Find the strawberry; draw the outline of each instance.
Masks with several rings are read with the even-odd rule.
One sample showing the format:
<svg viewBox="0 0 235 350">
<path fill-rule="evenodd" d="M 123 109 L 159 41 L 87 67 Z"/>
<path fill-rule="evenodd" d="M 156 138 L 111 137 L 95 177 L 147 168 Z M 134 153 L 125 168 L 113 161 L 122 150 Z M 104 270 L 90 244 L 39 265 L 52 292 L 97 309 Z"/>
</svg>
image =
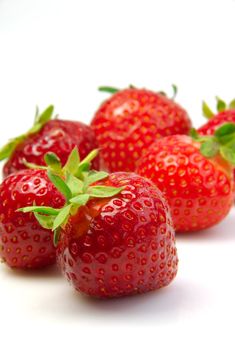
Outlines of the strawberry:
<svg viewBox="0 0 235 350">
<path fill-rule="evenodd" d="M 175 245 L 174 231 L 168 206 L 161 193 L 152 182 L 134 173 L 117 172 L 110 175 L 104 172 L 88 172 L 87 162 L 76 166 L 74 160 L 66 181 L 63 172 L 61 176 L 55 175 L 54 182 L 63 193 L 67 193 L 67 203 L 57 214 L 51 224 L 51 209 L 45 216 L 47 208 L 37 207 L 21 208 L 23 212 L 33 211 L 37 213 L 41 210 L 40 223 L 48 226 L 48 220 L 55 233 L 55 243 L 58 242 L 57 251 L 57 257 L 58 263 L 63 273 L 77 291 L 96 297 L 115 297 L 146 292 L 168 285 L 176 275 L 178 260 Z M 70 158 L 77 158 L 76 150 Z"/>
<path fill-rule="evenodd" d="M 55 248 L 53 244 L 53 235 L 52 231 L 41 227 L 35 217 L 31 214 L 25 214 L 15 211 L 23 206 L 32 205 L 35 203 L 39 205 L 51 205 L 56 208 L 58 208 L 64 205 L 64 198 L 51 182 L 48 178 L 47 174 L 45 170 L 25 169 L 7 177 L 0 186 L 0 256 L 10 267 L 26 269 L 39 268 L 55 263 Z"/>
<path fill-rule="evenodd" d="M 19 136 L 12 140 L 0 150 L 0 160 L 9 158 L 3 169 L 4 177 L 19 170 L 26 168 L 25 162 L 32 163 L 40 165 L 44 165 L 44 157 L 47 152 L 52 152 L 56 153 L 64 165 L 73 147 L 78 146 L 81 157 L 83 158 L 93 149 L 97 146 L 94 133 L 90 127 L 80 122 L 56 119 L 51 120 L 53 112 L 53 106 L 49 106 L 40 116 L 37 111 L 34 125 L 27 133 Z M 99 161 L 97 158 L 93 164 L 94 169 L 99 169 Z"/>
<path fill-rule="evenodd" d="M 164 136 L 175 134 L 188 134 L 191 127 L 191 122 L 186 111 L 175 102 L 163 93 L 158 93 L 143 89 L 139 89 L 132 87 L 120 91 L 114 88 L 110 88 L 104 87 L 99 90 L 111 92 L 114 94 L 110 98 L 103 103 L 96 113 L 91 123 L 92 128 L 95 132 L 100 149 L 104 168 L 110 171 L 135 171 L 137 160 L 146 153 L 149 147 L 155 140 Z M 174 86 L 175 91 L 176 93 L 176 87 Z"/>
<path fill-rule="evenodd" d="M 233 195 L 234 183 L 232 173 L 232 165 L 235 165 L 235 124 L 225 124 L 215 132 L 213 137 L 206 136 L 201 138 L 194 130 L 193 134 L 194 138 L 184 135 L 180 135 L 170 136 L 162 139 L 153 144 L 146 155 L 141 159 L 137 168 L 137 173 L 152 180 L 165 195 L 170 206 L 174 225 L 177 232 L 188 232 L 208 228 L 220 222 L 228 213 L 233 203 L 234 193 Z"/>
<path fill-rule="evenodd" d="M 227 105 L 224 101 L 217 97 L 217 114 L 214 114 L 209 107 L 204 101 L 203 104 L 203 112 L 204 116 L 208 119 L 207 123 L 202 126 L 198 129 L 199 134 L 202 135 L 213 135 L 215 131 L 216 130 L 221 126 L 226 123 L 234 123 L 235 125 L 235 99 L 233 100 Z M 234 180 L 235 178 L 235 169 L 234 171 Z"/>
<path fill-rule="evenodd" d="M 227 105 L 224 101 L 217 97 L 217 114 L 214 114 L 213 112 L 205 102 L 204 101 L 202 107 L 204 116 L 208 119 L 207 123 L 202 126 L 198 129 L 198 132 L 202 135 L 213 135 L 216 129 L 226 123 L 235 123 L 235 100 L 233 100 Z"/>
</svg>

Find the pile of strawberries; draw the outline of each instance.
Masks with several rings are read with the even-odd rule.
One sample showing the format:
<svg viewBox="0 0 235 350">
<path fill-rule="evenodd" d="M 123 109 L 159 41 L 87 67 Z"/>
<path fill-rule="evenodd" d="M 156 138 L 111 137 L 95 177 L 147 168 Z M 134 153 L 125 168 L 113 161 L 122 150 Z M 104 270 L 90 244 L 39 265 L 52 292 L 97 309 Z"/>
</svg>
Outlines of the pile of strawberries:
<svg viewBox="0 0 235 350">
<path fill-rule="evenodd" d="M 167 286 L 177 274 L 178 261 L 174 232 L 191 232 L 211 227 L 224 219 L 232 207 L 234 200 L 235 133 L 235 100 L 227 106 L 221 99 L 217 98 L 217 112 L 216 116 L 204 102 L 203 110 L 209 121 L 196 131 L 192 126 L 189 116 L 183 108 L 162 92 L 155 92 L 131 86 L 123 90 L 107 87 L 99 89 L 113 94 L 98 109 L 89 126 L 77 121 L 62 120 L 53 117 L 53 106 L 49 106 L 43 113 L 36 112 L 34 125 L 28 132 L 13 139 L 0 150 L 0 160 L 7 159 L 3 169 L 4 180 L 0 186 L 0 254 L 2 261 L 12 268 L 25 269 L 39 269 L 57 263 L 63 274 L 78 291 L 95 297 L 115 297 L 145 292 Z"/>
</svg>

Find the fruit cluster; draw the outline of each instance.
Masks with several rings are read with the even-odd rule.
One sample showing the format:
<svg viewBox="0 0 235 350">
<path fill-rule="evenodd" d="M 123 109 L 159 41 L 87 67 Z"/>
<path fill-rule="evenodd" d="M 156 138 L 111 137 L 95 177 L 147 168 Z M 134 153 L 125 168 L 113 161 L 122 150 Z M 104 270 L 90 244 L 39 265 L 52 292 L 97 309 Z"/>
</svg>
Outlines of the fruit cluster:
<svg viewBox="0 0 235 350">
<path fill-rule="evenodd" d="M 36 112 L 34 125 L 28 132 L 13 139 L 0 150 L 0 160 L 7 159 L 3 169 L 4 180 L 0 186 L 0 258 L 11 268 L 36 269 L 57 263 L 62 272 L 77 291 L 96 297 L 115 297 L 145 292 L 167 286 L 177 274 L 178 258 L 175 243 L 175 231 L 188 233 L 211 227 L 218 223 L 229 213 L 234 201 L 235 131 L 235 100 L 227 106 L 221 99 L 217 98 L 217 115 L 203 102 L 203 112 L 210 120 L 196 132 L 186 111 L 174 101 L 176 89 L 173 85 L 174 95 L 171 99 L 162 92 L 155 92 L 131 86 L 123 90 L 107 87 L 99 89 L 113 94 L 99 108 L 89 126 L 77 121 L 62 120 L 53 117 L 53 106 L 49 106 L 43 113 Z"/>
</svg>

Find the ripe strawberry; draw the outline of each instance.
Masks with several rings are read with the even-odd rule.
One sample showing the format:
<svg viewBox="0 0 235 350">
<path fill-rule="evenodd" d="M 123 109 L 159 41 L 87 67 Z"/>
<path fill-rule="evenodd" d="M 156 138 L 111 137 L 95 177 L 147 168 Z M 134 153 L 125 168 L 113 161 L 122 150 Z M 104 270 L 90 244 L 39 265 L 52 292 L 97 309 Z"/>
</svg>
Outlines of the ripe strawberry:
<svg viewBox="0 0 235 350">
<path fill-rule="evenodd" d="M 210 227 L 220 222 L 228 213 L 233 203 L 234 193 L 233 195 L 234 184 L 232 174 L 232 168 L 231 164 L 235 165 L 234 139 L 235 135 L 235 125 L 231 124 L 225 124 L 215 132 L 215 137 L 200 137 L 194 132 L 195 140 L 188 136 L 182 135 L 169 136 L 160 140 L 153 144 L 149 151 L 141 160 L 137 168 L 137 172 L 141 175 L 151 179 L 165 195 L 170 205 L 174 225 L 177 232 L 183 232 L 199 230 Z"/>
<path fill-rule="evenodd" d="M 217 112 L 218 112 L 215 116 L 214 114 L 205 102 L 203 102 L 203 112 L 204 116 L 208 119 L 207 123 L 202 126 L 198 129 L 199 134 L 202 135 L 213 135 L 215 131 L 216 130 L 221 126 L 226 123 L 234 123 L 235 125 L 235 100 L 232 100 L 228 105 L 223 101 L 221 99 L 217 98 Z M 235 169 L 234 171 L 234 180 L 235 178 Z"/>
<path fill-rule="evenodd" d="M 235 123 L 235 100 L 233 100 L 227 105 L 224 101 L 217 97 L 217 114 L 214 114 L 209 107 L 204 101 L 203 104 L 203 112 L 204 116 L 208 119 L 207 123 L 202 126 L 198 129 L 198 132 L 202 135 L 213 135 L 216 129 L 226 123 Z"/>
<path fill-rule="evenodd" d="M 95 132 L 103 160 L 103 167 L 111 171 L 134 171 L 138 159 L 145 154 L 149 147 L 155 140 L 164 136 L 175 134 L 188 134 L 191 127 L 191 122 L 186 111 L 171 99 L 167 97 L 162 93 L 157 93 L 144 89 L 131 88 L 119 91 L 113 88 L 100 88 L 100 90 L 114 92 L 110 98 L 103 103 L 96 113 L 91 123 L 92 128 Z"/>
<path fill-rule="evenodd" d="M 38 205 L 51 205 L 56 208 L 58 208 L 64 205 L 64 198 L 51 182 L 48 178 L 47 174 L 45 170 L 25 169 L 7 177 L 0 186 L 0 256 L 10 267 L 26 269 L 33 268 L 40 268 L 55 263 L 55 248 L 53 244 L 53 235 L 52 231 L 41 227 L 35 217 L 31 213 L 25 214 L 15 211 L 23 206 L 33 205 L 35 203 Z"/>
<path fill-rule="evenodd" d="M 168 207 L 160 191 L 154 186 L 152 182 L 133 173 L 126 173 L 122 172 L 109 174 L 102 172 L 85 172 L 76 170 L 77 176 L 63 183 L 61 190 L 71 192 L 72 197 L 67 195 L 67 204 L 55 218 L 51 227 L 56 231 L 55 242 L 59 238 L 57 253 L 58 264 L 66 277 L 76 290 L 92 296 L 101 297 L 114 297 L 146 292 L 168 285 L 176 275 L 178 260 L 176 252 L 174 231 Z M 45 213 L 45 208 L 22 208 L 24 212 L 41 210 Z M 46 221 L 48 217 L 43 217 L 42 224 Z"/>
<path fill-rule="evenodd" d="M 26 168 L 25 162 L 33 163 L 39 165 L 45 165 L 44 157 L 47 152 L 55 152 L 64 165 L 70 153 L 76 145 L 78 148 L 82 159 L 93 149 L 97 147 L 95 139 L 94 133 L 90 127 L 80 122 L 56 119 L 51 120 L 53 112 L 53 106 L 49 106 L 41 115 L 37 113 L 34 125 L 27 133 L 12 140 L 0 150 L 0 160 L 7 158 L 9 158 L 3 169 L 4 177 L 19 170 Z M 97 158 L 93 164 L 94 169 L 99 169 L 99 161 Z"/>
</svg>

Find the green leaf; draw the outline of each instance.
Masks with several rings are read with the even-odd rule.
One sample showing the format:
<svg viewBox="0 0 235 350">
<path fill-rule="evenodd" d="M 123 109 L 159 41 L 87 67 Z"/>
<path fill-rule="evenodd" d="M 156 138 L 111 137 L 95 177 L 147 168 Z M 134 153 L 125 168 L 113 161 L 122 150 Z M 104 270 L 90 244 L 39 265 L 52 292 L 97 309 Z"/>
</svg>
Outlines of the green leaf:
<svg viewBox="0 0 235 350">
<path fill-rule="evenodd" d="M 68 202 L 72 195 L 70 188 L 68 186 L 60 176 L 53 174 L 54 173 L 50 170 L 47 171 L 48 176 L 51 181 L 60 192 L 64 195 Z"/>
<path fill-rule="evenodd" d="M 89 193 L 91 197 L 97 197 L 102 198 L 111 197 L 119 193 L 123 190 L 123 187 L 117 188 L 118 187 L 104 186 L 91 186 L 90 188 L 89 186 L 88 193 Z"/>
<path fill-rule="evenodd" d="M 43 125 L 48 121 L 51 119 L 52 119 L 53 111 L 54 111 L 54 107 L 53 105 L 49 105 L 38 117 L 37 119 L 37 123 L 43 124 Z"/>
<path fill-rule="evenodd" d="M 89 194 L 79 194 L 79 195 L 70 199 L 70 203 L 77 204 L 78 206 L 82 206 L 86 204 L 88 201 L 90 197 Z"/>
<path fill-rule="evenodd" d="M 232 134 L 229 134 L 219 138 L 216 138 L 219 143 L 221 146 L 226 145 L 232 141 L 234 139 L 235 135 L 234 133 L 230 133 Z"/>
<path fill-rule="evenodd" d="M 191 128 L 190 131 L 190 135 L 194 140 L 198 140 L 200 138 L 199 134 L 195 128 Z"/>
<path fill-rule="evenodd" d="M 174 84 L 172 84 L 173 93 L 172 100 L 174 100 L 176 96 L 178 91 L 178 87 Z"/>
<path fill-rule="evenodd" d="M 100 90 L 98 91 L 105 92 L 113 94 L 119 91 L 120 91 L 120 90 L 114 87 L 104 86 L 102 86 L 97 89 Z"/>
<path fill-rule="evenodd" d="M 44 125 L 47 122 L 51 119 L 52 119 L 53 109 L 54 111 L 54 106 L 51 105 L 48 107 L 39 115 L 38 107 L 36 107 L 36 112 L 34 124 L 29 130 L 27 133 L 27 135 L 33 134 L 38 132 Z"/>
<path fill-rule="evenodd" d="M 68 172 L 72 174 L 75 174 L 78 167 L 80 163 L 80 159 L 78 149 L 76 145 L 72 151 L 69 156 L 65 165 L 63 168 L 63 170 Z"/>
<path fill-rule="evenodd" d="M 0 160 L 6 159 L 6 158 L 10 157 L 10 156 L 14 150 L 17 144 L 18 143 L 13 140 L 12 140 L 0 149 Z"/>
<path fill-rule="evenodd" d="M 37 220 L 42 227 L 46 229 L 51 229 L 53 228 L 53 224 L 55 217 L 55 216 L 42 215 L 38 213 L 35 212 L 34 215 Z"/>
<path fill-rule="evenodd" d="M 37 169 L 46 170 L 48 169 L 47 166 L 38 165 L 34 163 L 28 162 L 24 159 L 23 158 L 22 162 L 27 168 L 32 169 Z"/>
<path fill-rule="evenodd" d="M 34 124 L 36 124 L 38 119 L 39 113 L 39 107 L 36 105 L 35 111 Z"/>
<path fill-rule="evenodd" d="M 99 151 L 98 149 L 95 149 L 89 153 L 80 163 L 79 166 L 76 171 L 74 175 L 80 179 L 83 172 L 88 172 L 90 169 L 90 164 L 93 159 L 97 156 Z"/>
<path fill-rule="evenodd" d="M 209 158 L 213 157 L 218 153 L 219 149 L 219 143 L 217 142 L 213 139 L 208 139 L 207 141 L 201 144 L 200 151 L 205 157 Z"/>
<path fill-rule="evenodd" d="M 107 177 L 109 174 L 107 172 L 101 171 L 97 172 L 99 171 L 93 171 L 89 173 L 88 176 L 86 180 L 86 182 L 88 186 L 93 183 L 103 179 Z"/>
<path fill-rule="evenodd" d="M 61 162 L 57 155 L 56 154 L 52 152 L 49 152 L 45 154 L 44 158 L 45 162 L 48 166 L 52 172 L 61 173 L 62 167 Z"/>
<path fill-rule="evenodd" d="M 53 111 L 54 106 L 49 106 L 39 117 L 38 114 L 38 108 L 36 107 L 35 123 L 34 124 L 27 133 L 21 135 L 15 138 L 10 140 L 7 144 L 0 149 L 0 161 L 4 159 L 9 158 L 19 143 L 21 143 L 28 135 L 32 134 L 37 133 L 48 120 L 51 119 Z"/>
<path fill-rule="evenodd" d="M 158 91 L 157 93 L 163 96 L 167 96 L 168 95 L 164 92 L 166 91 Z"/>
<path fill-rule="evenodd" d="M 231 145 L 222 146 L 220 149 L 220 152 L 221 156 L 231 164 L 234 166 L 235 166 L 235 142 Z"/>
<path fill-rule="evenodd" d="M 24 140 L 26 136 L 23 134 L 13 139 L 9 140 L 9 142 L 4 146 L 0 149 L 0 161 L 4 159 L 9 158 L 19 143 L 20 143 Z"/>
<path fill-rule="evenodd" d="M 77 195 L 83 191 L 84 182 L 77 178 L 73 175 L 69 173 L 67 173 L 66 179 L 66 183 L 70 190 L 73 196 Z"/>
<path fill-rule="evenodd" d="M 219 138 L 235 133 L 235 123 L 227 123 L 225 124 L 224 124 L 215 131 L 214 135 Z"/>
<path fill-rule="evenodd" d="M 235 109 L 235 99 L 233 99 L 229 104 L 228 108 L 229 106 L 229 109 Z"/>
<path fill-rule="evenodd" d="M 80 164 L 75 174 L 75 176 L 82 179 L 83 180 L 85 175 L 86 173 L 87 175 L 90 169 L 90 164 L 88 163 L 83 163 L 81 164 Z"/>
<path fill-rule="evenodd" d="M 35 124 L 31 127 L 27 133 L 27 135 L 34 134 L 40 131 L 43 125 L 39 123 L 38 123 L 36 124 Z"/>
<path fill-rule="evenodd" d="M 60 210 L 58 214 L 55 218 L 53 225 L 53 230 L 55 230 L 59 227 L 66 223 L 69 217 L 70 212 L 72 205 L 73 204 L 70 204 L 61 209 Z"/>
<path fill-rule="evenodd" d="M 222 112 L 222 111 L 226 110 L 226 104 L 223 100 L 218 97 L 216 97 L 217 103 L 217 110 L 218 112 Z"/>
<path fill-rule="evenodd" d="M 53 242 L 54 246 L 57 246 L 59 240 L 60 234 L 61 229 L 59 228 L 58 228 L 54 230 Z"/>
<path fill-rule="evenodd" d="M 92 150 L 81 162 L 80 165 L 85 163 L 89 163 L 95 158 L 96 158 L 99 152 L 99 150 L 97 149 Z"/>
<path fill-rule="evenodd" d="M 157 93 L 166 97 L 168 95 L 163 91 L 158 91 Z"/>
<path fill-rule="evenodd" d="M 195 128 L 194 128 L 190 129 L 190 130 L 189 134 L 193 140 L 197 141 L 203 143 L 201 142 L 205 142 L 209 139 L 213 137 L 211 136 L 206 136 L 208 135 L 202 136 L 200 135 Z"/>
<path fill-rule="evenodd" d="M 17 211 L 25 213 L 31 212 L 43 214 L 48 215 L 52 215 L 56 216 L 58 213 L 60 209 L 56 209 L 51 207 L 43 206 L 27 206 L 29 207 L 25 207 L 17 209 Z"/>
<path fill-rule="evenodd" d="M 212 111 L 208 105 L 207 105 L 205 101 L 203 101 L 202 104 L 202 110 L 203 114 L 207 119 L 211 119 L 214 115 L 213 111 Z"/>
</svg>

